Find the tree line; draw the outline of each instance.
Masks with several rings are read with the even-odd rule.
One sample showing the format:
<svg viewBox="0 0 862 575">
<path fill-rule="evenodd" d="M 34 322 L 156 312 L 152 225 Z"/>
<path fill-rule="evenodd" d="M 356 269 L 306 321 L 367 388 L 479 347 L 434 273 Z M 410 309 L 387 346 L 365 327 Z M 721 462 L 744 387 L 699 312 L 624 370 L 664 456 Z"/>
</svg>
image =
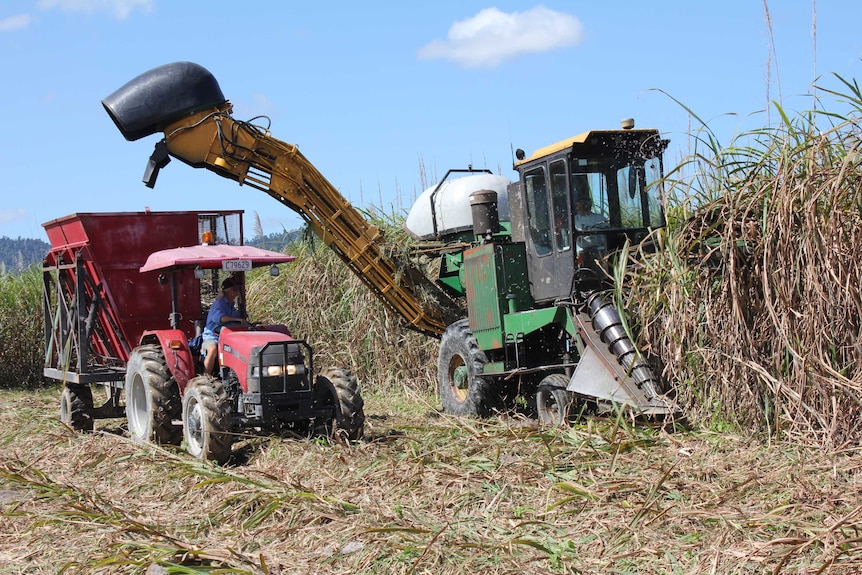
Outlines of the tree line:
<svg viewBox="0 0 862 575">
<path fill-rule="evenodd" d="M 0 239 L 0 275 L 10 273 L 19 273 L 33 265 L 41 262 L 50 247 L 49 243 L 40 239 L 19 237 L 14 239 L 3 235 Z M 282 251 L 293 242 L 300 238 L 303 234 L 303 230 L 294 230 L 271 233 L 264 236 L 259 236 L 245 243 L 275 251 Z"/>
<path fill-rule="evenodd" d="M 4 236 L 0 238 L 0 274 L 13 273 L 21 272 L 34 264 L 40 263 L 50 247 L 48 242 L 39 239 L 19 237 L 15 239 Z"/>
</svg>

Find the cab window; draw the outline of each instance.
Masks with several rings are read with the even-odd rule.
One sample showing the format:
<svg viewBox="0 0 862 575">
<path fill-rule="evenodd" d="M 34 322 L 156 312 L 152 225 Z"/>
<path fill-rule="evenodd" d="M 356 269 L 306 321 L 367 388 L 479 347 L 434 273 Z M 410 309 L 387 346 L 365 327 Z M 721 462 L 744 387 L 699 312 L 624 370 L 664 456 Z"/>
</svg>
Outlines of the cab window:
<svg viewBox="0 0 862 575">
<path fill-rule="evenodd" d="M 554 220 L 554 232 L 556 243 L 556 248 L 558 252 L 568 251 L 571 247 L 570 229 L 571 225 L 568 188 L 565 163 L 562 159 L 551 163 L 550 168 L 551 190 Z"/>
<path fill-rule="evenodd" d="M 653 158 L 642 164 L 635 164 L 621 168 L 617 172 L 617 182 L 619 190 L 621 218 L 622 228 L 661 227 L 665 224 L 659 196 L 660 188 L 656 181 L 660 179 L 661 169 L 658 158 Z M 647 204 L 642 204 L 645 199 Z"/>
<path fill-rule="evenodd" d="M 550 254 L 552 250 L 551 241 L 551 224 L 550 220 L 551 212 L 549 205 L 547 186 L 544 167 L 540 166 L 525 173 L 524 179 L 525 185 L 526 204 L 529 220 L 529 232 L 537 255 L 542 256 Z"/>
</svg>

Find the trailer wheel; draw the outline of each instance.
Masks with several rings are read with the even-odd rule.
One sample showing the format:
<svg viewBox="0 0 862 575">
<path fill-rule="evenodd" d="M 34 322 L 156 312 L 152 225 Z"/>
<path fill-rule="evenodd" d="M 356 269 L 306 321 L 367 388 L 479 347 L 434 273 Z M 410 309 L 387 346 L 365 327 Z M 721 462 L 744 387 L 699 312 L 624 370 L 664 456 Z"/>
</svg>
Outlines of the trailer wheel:
<svg viewBox="0 0 862 575">
<path fill-rule="evenodd" d="M 126 413 L 130 437 L 138 443 L 153 442 L 162 444 L 179 445 L 181 438 L 181 430 L 172 424 L 172 420 L 180 416 L 181 404 L 177 386 L 166 365 L 164 354 L 159 345 L 141 345 L 133 350 L 128 361 L 125 386 Z"/>
<path fill-rule="evenodd" d="M 568 379 L 564 374 L 550 374 L 541 381 L 537 390 L 536 399 L 538 418 L 541 425 L 547 427 L 562 427 L 567 425 L 574 396 L 566 390 Z"/>
<path fill-rule="evenodd" d="M 91 431 L 94 429 L 93 404 L 93 397 L 91 388 L 87 385 L 66 383 L 63 388 L 61 395 L 60 406 L 60 418 L 62 422 L 77 431 Z"/>
<path fill-rule="evenodd" d="M 493 390 L 491 381 L 478 375 L 488 361 L 469 328 L 469 323 L 466 318 L 452 323 L 442 335 L 438 357 L 438 391 L 444 412 L 461 416 L 487 416 L 500 407 L 500 402 Z"/>
<path fill-rule="evenodd" d="M 221 464 L 225 463 L 231 455 L 232 437 L 230 430 L 230 415 L 231 407 L 230 400 L 222 381 L 207 375 L 203 375 L 190 380 L 186 388 L 182 406 L 183 433 L 187 450 L 191 455 L 200 459 L 213 460 Z"/>
<path fill-rule="evenodd" d="M 361 438 L 364 432 L 365 415 L 364 410 L 364 401 L 361 395 L 358 382 L 351 370 L 339 367 L 331 367 L 324 369 L 315 379 L 315 407 L 327 406 L 334 409 L 333 417 L 315 422 L 315 434 L 333 437 L 342 437 L 348 440 L 357 440 Z"/>
</svg>

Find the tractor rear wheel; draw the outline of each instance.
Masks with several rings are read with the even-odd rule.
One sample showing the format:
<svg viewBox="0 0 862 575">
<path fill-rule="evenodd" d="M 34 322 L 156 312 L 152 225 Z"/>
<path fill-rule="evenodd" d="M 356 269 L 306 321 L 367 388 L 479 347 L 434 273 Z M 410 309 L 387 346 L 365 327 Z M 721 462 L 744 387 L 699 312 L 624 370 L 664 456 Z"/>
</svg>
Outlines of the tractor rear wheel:
<svg viewBox="0 0 862 575">
<path fill-rule="evenodd" d="M 230 420 L 231 402 L 222 382 L 206 374 L 190 380 L 185 390 L 182 406 L 183 433 L 187 451 L 192 455 L 200 459 L 213 460 L 221 464 L 227 462 L 231 455 L 232 437 L 230 430 Z"/>
<path fill-rule="evenodd" d="M 547 427 L 562 427 L 567 425 L 573 400 L 573 395 L 565 389 L 568 384 L 568 378 L 562 374 L 550 374 L 541 381 L 537 390 L 536 399 L 538 418 L 541 425 Z"/>
<path fill-rule="evenodd" d="M 500 402 L 493 391 L 491 382 L 479 375 L 488 361 L 486 355 L 478 346 L 477 341 L 470 330 L 468 319 L 462 319 L 451 324 L 442 335 L 438 356 L 438 391 L 444 412 L 461 416 L 487 416 L 500 406 Z"/>
<path fill-rule="evenodd" d="M 348 440 L 357 440 L 361 438 L 364 432 L 365 415 L 364 410 L 364 401 L 361 396 L 358 382 L 350 369 L 337 367 L 330 367 L 323 370 L 317 377 L 315 381 L 315 406 L 320 407 L 324 406 L 333 408 L 333 416 L 315 423 L 315 430 L 317 434 L 333 437 L 342 437 Z"/>
<path fill-rule="evenodd" d="M 179 445 L 181 438 L 181 430 L 172 424 L 172 420 L 180 416 L 181 404 L 177 385 L 167 367 L 164 354 L 159 344 L 140 345 L 132 351 L 128 362 L 125 383 L 126 413 L 130 437 L 138 443 L 153 442 L 161 444 Z"/>
<path fill-rule="evenodd" d="M 66 383 L 63 388 L 61 395 L 60 406 L 60 418 L 62 422 L 77 431 L 92 431 L 94 428 L 94 422 L 93 411 L 94 407 L 92 391 L 89 385 Z"/>
</svg>

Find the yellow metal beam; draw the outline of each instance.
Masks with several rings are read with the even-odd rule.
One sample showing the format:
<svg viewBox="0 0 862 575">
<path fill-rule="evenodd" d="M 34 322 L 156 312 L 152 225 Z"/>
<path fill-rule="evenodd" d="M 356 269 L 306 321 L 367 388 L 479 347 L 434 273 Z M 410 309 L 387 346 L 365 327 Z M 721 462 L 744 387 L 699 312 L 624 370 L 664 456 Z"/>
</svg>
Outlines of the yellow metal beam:
<svg viewBox="0 0 862 575">
<path fill-rule="evenodd" d="M 313 230 L 375 294 L 413 328 L 424 333 L 439 336 L 458 315 L 456 306 L 437 285 L 409 263 L 394 262 L 381 250 L 382 231 L 367 221 L 320 173 L 299 151 L 297 147 L 273 138 L 264 130 L 246 122 L 237 121 L 229 115 L 230 104 L 199 112 L 165 128 L 165 141 L 171 155 L 196 167 L 204 167 L 223 176 L 266 192 L 298 212 L 310 223 Z"/>
</svg>

